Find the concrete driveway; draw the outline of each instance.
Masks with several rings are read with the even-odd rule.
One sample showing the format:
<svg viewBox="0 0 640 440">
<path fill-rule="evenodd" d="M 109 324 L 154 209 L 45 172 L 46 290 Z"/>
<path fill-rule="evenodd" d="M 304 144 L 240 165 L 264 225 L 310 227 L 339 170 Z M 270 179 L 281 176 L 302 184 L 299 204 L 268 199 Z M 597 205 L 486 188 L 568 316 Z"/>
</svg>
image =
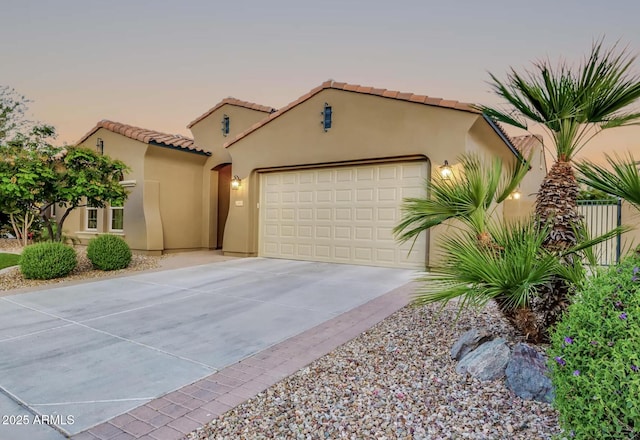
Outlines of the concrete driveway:
<svg viewBox="0 0 640 440">
<path fill-rule="evenodd" d="M 75 434 L 146 403 L 162 395 L 196 381 L 244 358 L 322 323 L 411 281 L 414 272 L 407 270 L 258 258 L 249 258 L 62 287 L 0 298 L 0 417 L 0 438 L 62 439 L 62 433 Z M 36 423 L 48 416 L 58 430 Z"/>
</svg>

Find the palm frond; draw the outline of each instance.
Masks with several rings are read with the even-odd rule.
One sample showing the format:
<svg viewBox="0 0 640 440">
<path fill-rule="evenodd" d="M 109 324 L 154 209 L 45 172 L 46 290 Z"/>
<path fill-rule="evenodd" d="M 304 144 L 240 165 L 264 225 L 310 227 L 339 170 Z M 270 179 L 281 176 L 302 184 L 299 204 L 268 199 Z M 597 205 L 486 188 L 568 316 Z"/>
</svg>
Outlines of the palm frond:
<svg viewBox="0 0 640 440">
<path fill-rule="evenodd" d="M 600 124 L 600 128 L 604 129 L 628 126 L 633 125 L 640 125 L 640 113 L 628 113 L 626 114 L 620 114 L 614 117 L 611 117 L 607 119 Z"/>
<path fill-rule="evenodd" d="M 610 168 L 603 167 L 590 161 L 582 161 L 576 164 L 579 174 L 577 178 L 578 181 L 588 186 L 618 197 L 631 203 L 638 209 L 640 209 L 640 172 L 638 169 L 638 164 L 630 153 L 626 158 L 621 158 L 616 155 L 615 158 L 605 154 L 606 160 Z"/>
<path fill-rule="evenodd" d="M 525 160 L 516 160 L 507 168 L 507 172 L 503 174 L 503 178 L 495 202 L 500 203 L 507 199 L 518 187 L 530 169 L 533 155 L 532 151 Z"/>
<path fill-rule="evenodd" d="M 553 133 L 556 156 L 561 160 L 571 160 L 585 144 L 579 142 L 579 126 L 588 125 L 597 127 L 597 133 L 605 129 L 638 123 L 640 114 L 625 111 L 640 98 L 640 75 L 631 71 L 635 57 L 628 54 L 626 49 L 618 50 L 617 44 L 606 50 L 603 46 L 603 40 L 599 40 L 593 45 L 590 53 L 579 66 L 573 67 L 564 62 L 554 65 L 548 60 L 536 62 L 531 70 L 521 74 L 512 68 L 507 75 L 506 80 L 502 81 L 492 74 L 490 84 L 494 92 L 505 100 L 505 110 L 487 106 L 476 106 L 490 117 L 504 123 L 526 129 L 527 121 L 538 123 L 545 127 Z"/>
<path fill-rule="evenodd" d="M 460 220 L 478 234 L 484 232 L 487 219 L 493 206 L 503 201 L 517 187 L 528 171 L 528 162 L 516 160 L 505 168 L 500 157 L 489 161 L 483 161 L 477 154 L 466 154 L 459 158 L 461 171 L 448 181 L 437 177 L 426 183 L 428 198 L 406 198 L 402 206 L 402 219 L 394 229 L 395 236 L 402 243 L 416 238 L 421 232 L 452 219 Z"/>
<path fill-rule="evenodd" d="M 443 264 L 421 278 L 423 286 L 416 294 L 414 301 L 420 304 L 451 300 L 461 298 L 461 306 L 468 305 L 482 306 L 491 299 L 500 298 L 505 307 L 517 308 L 527 305 L 540 287 L 547 284 L 556 276 L 566 273 L 556 256 L 544 250 L 542 246 L 547 230 L 536 228 L 533 221 L 505 224 L 492 222 L 488 227 L 495 242 L 494 246 L 485 246 L 479 243 L 474 235 L 468 231 L 458 233 L 442 239 L 441 247 L 444 251 Z"/>
</svg>

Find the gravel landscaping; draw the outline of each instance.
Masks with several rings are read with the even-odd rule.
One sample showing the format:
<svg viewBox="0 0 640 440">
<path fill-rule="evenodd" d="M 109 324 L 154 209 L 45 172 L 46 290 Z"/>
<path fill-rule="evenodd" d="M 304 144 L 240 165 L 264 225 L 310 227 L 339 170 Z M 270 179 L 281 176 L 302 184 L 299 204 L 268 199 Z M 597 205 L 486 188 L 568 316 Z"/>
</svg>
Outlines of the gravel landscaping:
<svg viewBox="0 0 640 440">
<path fill-rule="evenodd" d="M 78 264 L 68 277 L 50 280 L 30 280 L 23 277 L 18 267 L 8 268 L 4 270 L 0 273 L 0 296 L 15 293 L 11 290 L 49 285 L 54 285 L 59 283 L 77 280 L 111 277 L 133 272 L 158 268 L 161 257 L 139 255 L 133 254 L 130 266 L 125 269 L 107 272 L 93 269 L 91 264 L 86 255 L 86 247 L 82 246 L 75 246 L 78 260 Z M 20 253 L 21 249 L 14 240 L 0 239 L 0 251 L 7 252 Z"/>
<path fill-rule="evenodd" d="M 512 345 L 519 340 L 493 304 L 480 311 L 464 312 L 456 322 L 457 308 L 452 304 L 441 311 L 438 305 L 404 308 L 361 335 L 189 435 L 188 439 L 364 439 L 548 439 L 559 432 L 556 411 L 548 404 L 523 400 L 510 393 L 502 380 L 483 382 L 456 374 L 455 365 L 449 354 L 451 346 L 462 333 L 473 327 L 485 327 L 506 339 Z"/>
<path fill-rule="evenodd" d="M 479 311 L 464 311 L 456 321 L 457 306 L 449 303 L 443 310 L 437 305 L 416 307 L 407 306 L 359 336 L 221 416 L 188 436 L 192 440 L 235 439 L 444 439 L 550 439 L 559 432 L 556 411 L 548 404 L 522 400 L 509 391 L 502 380 L 484 382 L 458 375 L 449 353 L 452 345 L 469 328 L 485 328 L 506 339 L 511 347 L 520 340 L 493 304 Z M 76 246 L 79 265 L 68 278 L 44 281 L 24 279 L 18 268 L 5 269 L 0 275 L 0 296 L 13 293 L 17 289 L 91 278 L 100 278 L 160 267 L 162 257 L 134 255 L 130 267 L 121 271 L 105 272 L 92 269 L 83 246 Z M 20 252 L 14 240 L 0 240 L 0 252 Z"/>
</svg>

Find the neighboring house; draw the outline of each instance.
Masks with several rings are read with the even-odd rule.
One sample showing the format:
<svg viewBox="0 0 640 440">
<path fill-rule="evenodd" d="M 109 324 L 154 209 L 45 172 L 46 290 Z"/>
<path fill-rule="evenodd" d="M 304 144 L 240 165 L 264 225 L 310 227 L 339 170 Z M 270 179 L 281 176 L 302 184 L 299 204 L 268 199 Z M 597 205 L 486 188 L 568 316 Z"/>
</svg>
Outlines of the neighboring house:
<svg viewBox="0 0 640 440">
<path fill-rule="evenodd" d="M 462 153 L 475 152 L 485 156 L 498 156 L 507 162 L 519 160 L 519 149 L 532 148 L 526 140 L 516 146 L 498 125 L 464 103 L 418 95 L 328 81 L 279 110 L 230 98 L 221 102 L 189 124 L 195 141 L 178 137 L 164 140 L 177 146 L 158 145 L 150 138 L 138 138 L 129 131 L 102 122 L 80 141 L 83 146 L 95 147 L 98 136 L 104 141 L 104 153 L 127 162 L 134 171 L 125 179 L 135 182 L 134 191 L 125 205 L 123 234 L 134 250 L 167 252 L 179 249 L 221 248 L 226 255 L 259 256 L 397 267 L 424 268 L 437 259 L 430 250 L 442 231 L 435 230 L 414 242 L 399 247 L 391 232 L 400 219 L 402 198 L 425 196 L 429 178 L 441 171 L 446 160 L 456 173 L 456 160 Z M 534 165 L 521 188 L 524 200 L 538 186 L 545 172 Z M 103 227 L 87 234 L 86 223 L 78 222 L 78 235 L 84 237 L 109 230 Z M 230 188 L 235 177 L 238 188 Z M 141 239 L 140 233 L 154 239 Z"/>
</svg>

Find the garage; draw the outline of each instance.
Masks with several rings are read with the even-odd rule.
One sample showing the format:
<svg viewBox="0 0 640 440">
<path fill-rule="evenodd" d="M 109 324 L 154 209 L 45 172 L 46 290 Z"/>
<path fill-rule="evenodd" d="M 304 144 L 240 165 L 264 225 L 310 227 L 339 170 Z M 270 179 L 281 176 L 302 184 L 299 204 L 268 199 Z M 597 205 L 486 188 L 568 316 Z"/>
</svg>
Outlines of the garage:
<svg viewBox="0 0 640 440">
<path fill-rule="evenodd" d="M 391 267 L 420 269 L 425 267 L 428 240 L 422 235 L 409 253 L 412 243 L 400 245 L 395 241 L 392 232 L 400 218 L 403 197 L 425 197 L 425 180 L 429 174 L 427 161 L 408 161 L 267 172 L 260 173 L 259 255 L 265 257 Z"/>
</svg>

